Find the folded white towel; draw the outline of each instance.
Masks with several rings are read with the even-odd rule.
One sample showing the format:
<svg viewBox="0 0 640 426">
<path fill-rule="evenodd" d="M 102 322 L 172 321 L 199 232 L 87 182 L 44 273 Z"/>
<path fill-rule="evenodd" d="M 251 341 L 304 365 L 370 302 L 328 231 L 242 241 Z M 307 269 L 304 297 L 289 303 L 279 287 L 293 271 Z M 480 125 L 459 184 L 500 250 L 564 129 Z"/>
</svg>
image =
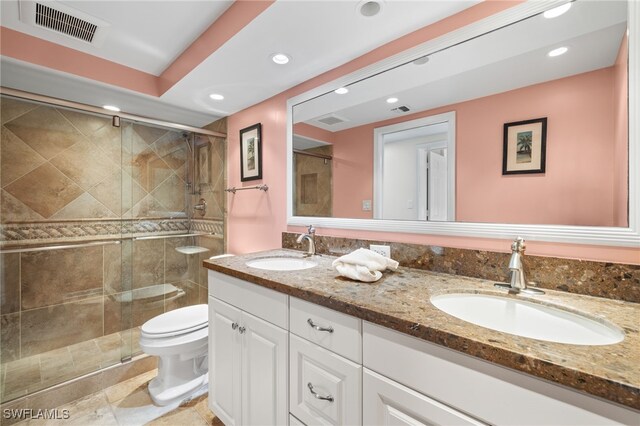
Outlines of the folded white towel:
<svg viewBox="0 0 640 426">
<path fill-rule="evenodd" d="M 379 280 L 383 274 L 381 272 L 387 269 L 396 270 L 398 266 L 398 262 L 367 249 L 361 248 L 350 253 L 335 260 L 332 265 L 341 275 L 351 279 L 366 282 L 373 282 Z"/>
</svg>

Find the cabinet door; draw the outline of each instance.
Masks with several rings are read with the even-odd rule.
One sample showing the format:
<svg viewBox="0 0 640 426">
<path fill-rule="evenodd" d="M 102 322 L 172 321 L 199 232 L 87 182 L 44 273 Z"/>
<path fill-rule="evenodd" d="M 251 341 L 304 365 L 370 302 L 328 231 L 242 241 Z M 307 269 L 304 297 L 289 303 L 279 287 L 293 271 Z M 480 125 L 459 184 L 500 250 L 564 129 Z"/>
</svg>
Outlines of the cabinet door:
<svg viewBox="0 0 640 426">
<path fill-rule="evenodd" d="M 209 404 L 211 409 L 224 424 L 228 426 L 240 425 L 241 405 L 241 365 L 240 361 L 241 351 L 241 336 L 238 330 L 241 319 L 241 311 L 213 297 L 209 297 Z"/>
<path fill-rule="evenodd" d="M 274 325 L 243 311 L 240 330 L 242 337 L 242 425 L 282 425 L 287 424 L 288 418 L 287 393 L 288 386 L 287 381 L 288 365 L 287 361 L 288 345 L 288 332 Z"/>
<path fill-rule="evenodd" d="M 307 425 L 361 425 L 361 375 L 362 367 L 338 355 L 312 343 L 290 334 L 290 412 Z"/>
<path fill-rule="evenodd" d="M 387 378 L 365 368 L 363 378 L 363 425 L 391 425 L 396 426 L 405 425 L 410 426 L 439 424 L 444 425 L 480 425 L 484 424 L 435 400 L 403 386 Z"/>
</svg>

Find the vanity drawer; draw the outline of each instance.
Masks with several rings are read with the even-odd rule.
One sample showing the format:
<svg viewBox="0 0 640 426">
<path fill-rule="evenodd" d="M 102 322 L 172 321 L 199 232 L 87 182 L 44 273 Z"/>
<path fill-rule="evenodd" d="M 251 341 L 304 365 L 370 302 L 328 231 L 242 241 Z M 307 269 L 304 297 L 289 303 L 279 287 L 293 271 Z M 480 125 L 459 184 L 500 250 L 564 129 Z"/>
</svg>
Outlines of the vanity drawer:
<svg viewBox="0 0 640 426">
<path fill-rule="evenodd" d="M 284 329 L 288 329 L 288 295 L 214 271 L 208 271 L 208 285 L 209 295 L 219 299 L 227 303 L 280 327 Z"/>
<path fill-rule="evenodd" d="M 290 334 L 290 412 L 302 422 L 309 425 L 317 424 L 340 425 L 361 425 L 361 385 L 362 367 L 342 357 L 294 335 Z M 331 398 L 331 400 L 320 398 Z"/>
<path fill-rule="evenodd" d="M 357 318 L 311 303 L 295 298 L 290 298 L 290 331 L 295 334 L 349 359 L 357 363 L 361 363 L 362 357 L 362 321 Z"/>
</svg>

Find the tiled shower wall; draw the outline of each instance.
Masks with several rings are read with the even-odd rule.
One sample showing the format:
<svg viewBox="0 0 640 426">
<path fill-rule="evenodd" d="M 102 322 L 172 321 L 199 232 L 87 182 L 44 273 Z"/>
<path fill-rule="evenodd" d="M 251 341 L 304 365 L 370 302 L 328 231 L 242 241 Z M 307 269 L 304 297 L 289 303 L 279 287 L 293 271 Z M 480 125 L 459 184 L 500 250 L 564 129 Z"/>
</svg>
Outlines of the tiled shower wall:
<svg viewBox="0 0 640 426">
<path fill-rule="evenodd" d="M 6 254 L 0 255 L 0 358 L 3 367 L 42 354 L 136 327 L 157 314 L 183 306 L 206 302 L 206 275 L 200 265 L 204 258 L 224 252 L 224 139 L 196 135 L 196 146 L 209 146 L 209 180 L 197 183 L 198 194 L 189 197 L 186 186 L 188 152 L 183 133 L 124 121 L 119 129 L 112 126 L 109 118 L 1 97 L 2 136 L 0 150 L 0 247 L 9 248 L 55 243 L 60 244 L 111 240 L 119 244 Z M 208 199 L 207 215 L 191 223 L 187 218 L 187 201 L 196 202 L 201 197 Z M 136 240 L 132 237 L 184 233 L 188 232 L 216 232 L 215 236 Z M 193 255 L 178 253 L 175 247 L 198 245 L 208 248 L 209 252 Z M 36 390 L 53 384 L 42 379 L 29 389 Z M 4 378 L 5 368 L 0 371 L 0 379 Z M 129 340 L 137 338 L 129 333 Z"/>
<path fill-rule="evenodd" d="M 299 154 L 295 154 L 295 192 L 294 209 L 295 215 L 302 216 L 309 216 L 332 217 L 333 204 L 332 193 L 332 169 L 333 165 L 331 160 L 325 160 L 321 158 Z M 331 156 L 333 150 L 331 145 L 304 150 L 310 153 Z"/>
</svg>

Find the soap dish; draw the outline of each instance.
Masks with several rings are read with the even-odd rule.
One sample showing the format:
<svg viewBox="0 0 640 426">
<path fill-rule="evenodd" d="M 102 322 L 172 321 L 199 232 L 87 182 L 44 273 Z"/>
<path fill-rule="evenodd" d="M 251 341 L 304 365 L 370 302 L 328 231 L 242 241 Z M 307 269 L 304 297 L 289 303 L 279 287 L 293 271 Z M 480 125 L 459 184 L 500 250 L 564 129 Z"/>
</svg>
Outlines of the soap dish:
<svg viewBox="0 0 640 426">
<path fill-rule="evenodd" d="M 210 250 L 208 249 L 203 247 L 195 246 L 184 246 L 180 247 L 176 247 L 175 250 L 181 253 L 189 255 L 207 252 Z"/>
</svg>

